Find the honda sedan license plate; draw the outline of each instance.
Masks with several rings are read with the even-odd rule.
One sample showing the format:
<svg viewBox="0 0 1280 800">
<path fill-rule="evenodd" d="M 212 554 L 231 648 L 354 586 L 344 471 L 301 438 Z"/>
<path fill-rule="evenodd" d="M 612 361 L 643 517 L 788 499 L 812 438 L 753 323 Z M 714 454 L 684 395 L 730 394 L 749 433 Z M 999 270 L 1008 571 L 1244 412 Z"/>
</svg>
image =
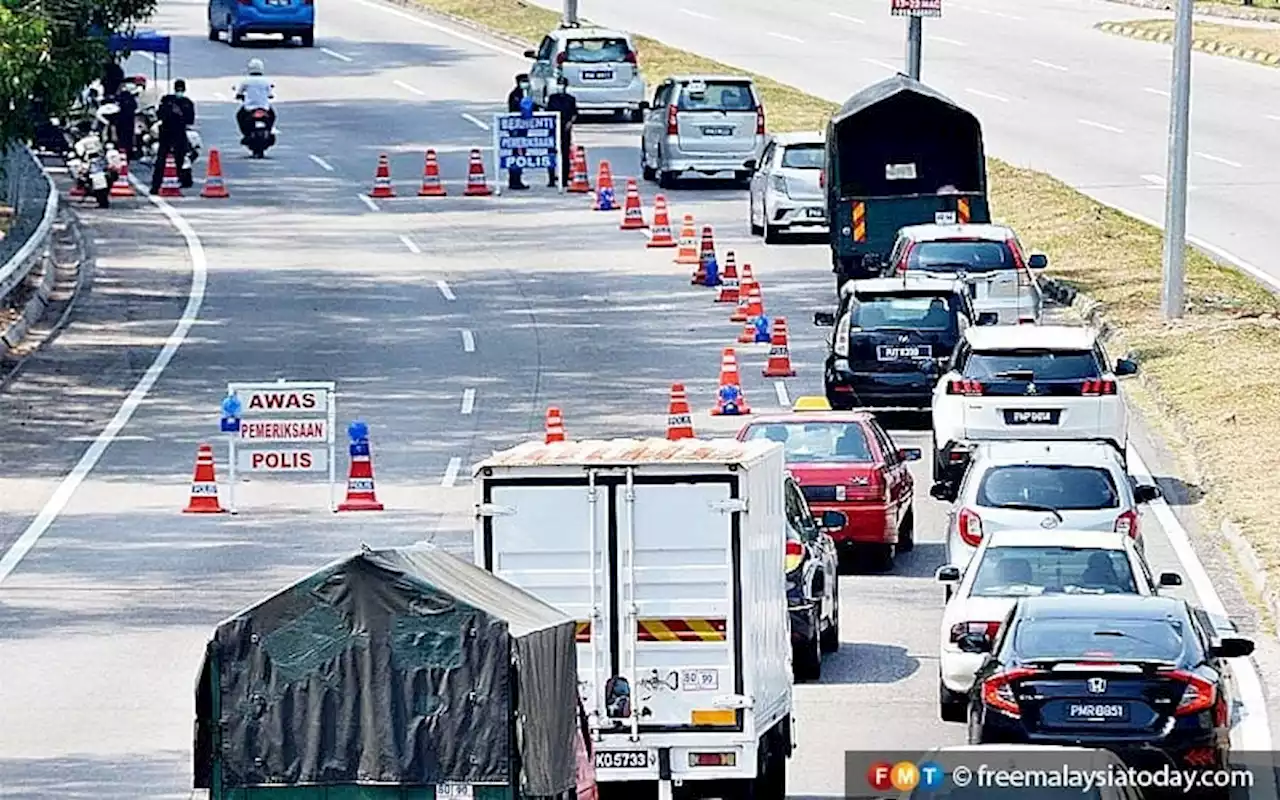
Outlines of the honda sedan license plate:
<svg viewBox="0 0 1280 800">
<path fill-rule="evenodd" d="M 879 345 L 877 352 L 878 359 L 882 361 L 911 360 L 927 358 L 931 357 L 931 346 L 927 345 Z"/>
<path fill-rule="evenodd" d="M 1006 424 L 1013 425 L 1059 425 L 1061 409 L 1035 409 L 1031 410 L 1005 409 L 1003 413 Z"/>
<path fill-rule="evenodd" d="M 614 72 L 611 70 L 586 70 L 588 71 L 583 71 L 582 76 L 584 80 L 597 80 L 601 81 L 606 80 L 612 80 L 614 77 Z"/>
<path fill-rule="evenodd" d="M 701 128 L 703 135 L 708 136 L 732 136 L 734 132 L 733 127 L 723 126 L 705 126 Z"/>
<path fill-rule="evenodd" d="M 1067 709 L 1067 717 L 1074 721 L 1123 721 L 1127 719 L 1127 708 L 1124 704 L 1114 703 L 1070 703 Z"/>
<path fill-rule="evenodd" d="M 597 769 L 643 769 L 649 767 L 649 751 L 603 751 L 597 750 L 594 755 L 594 764 Z"/>
</svg>

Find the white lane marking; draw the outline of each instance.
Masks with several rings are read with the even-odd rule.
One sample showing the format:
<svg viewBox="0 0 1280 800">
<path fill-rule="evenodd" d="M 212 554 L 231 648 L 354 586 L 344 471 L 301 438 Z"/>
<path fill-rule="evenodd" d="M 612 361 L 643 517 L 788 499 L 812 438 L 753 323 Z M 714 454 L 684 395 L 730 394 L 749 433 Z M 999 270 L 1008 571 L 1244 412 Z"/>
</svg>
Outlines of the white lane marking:
<svg viewBox="0 0 1280 800">
<path fill-rule="evenodd" d="M 770 31 L 768 35 L 775 38 L 796 43 L 803 43 L 803 40 L 797 37 L 787 34 Z"/>
<path fill-rule="evenodd" d="M 1192 546 L 1189 535 L 1164 499 L 1158 498 L 1149 504 L 1185 572 L 1203 607 L 1209 614 L 1227 617 L 1227 611 L 1206 570 Z M 1252 660 L 1248 658 L 1231 659 L 1232 670 L 1236 677 L 1244 710 L 1242 718 L 1236 727 L 1240 740 L 1240 750 L 1271 751 L 1272 740 L 1261 683 Z M 1132 474 L 1141 483 L 1155 483 L 1150 471 L 1135 448 L 1129 447 L 1128 462 Z"/>
<path fill-rule="evenodd" d="M 1274 121 L 1280 121 L 1280 115 L 1269 114 L 1266 115 L 1267 119 Z"/>
<path fill-rule="evenodd" d="M 309 158 L 315 163 L 323 169 L 329 172 L 335 172 L 334 167 L 321 157 L 313 154 L 309 154 Z"/>
<path fill-rule="evenodd" d="M 472 123 L 481 129 L 486 131 L 490 130 L 489 124 L 471 114 L 465 112 L 460 114 L 462 118 Z"/>
<path fill-rule="evenodd" d="M 497 53 L 507 55 L 527 62 L 521 52 L 498 45 L 475 36 L 470 35 L 416 15 L 406 12 L 369 0 L 354 0 L 357 4 L 384 12 L 427 28 L 440 32 L 458 39 Z"/>
<path fill-rule="evenodd" d="M 1064 72 L 1070 71 L 1068 67 L 1045 61 L 1038 59 L 1033 59 L 1031 63 L 1046 68 Z"/>
<path fill-rule="evenodd" d="M 1155 185 L 1162 187 L 1166 185 L 1166 181 L 1162 176 L 1153 174 L 1144 174 L 1139 176 L 1144 180 Z"/>
<path fill-rule="evenodd" d="M 319 48 L 323 53 L 331 57 L 350 64 L 354 59 L 346 55 L 327 48 L 321 47 L 323 48 Z"/>
<path fill-rule="evenodd" d="M 681 13 L 691 17 L 707 20 L 711 20 L 715 17 L 704 13 L 685 8 L 679 8 Z"/>
<path fill-rule="evenodd" d="M 414 254 L 420 254 L 421 252 L 420 248 L 406 235 L 399 235 L 400 240 L 409 251 Z"/>
<path fill-rule="evenodd" d="M 464 390 L 461 402 L 460 413 L 463 415 L 469 415 L 473 413 L 475 405 L 476 392 L 476 388 L 468 388 Z"/>
<path fill-rule="evenodd" d="M 461 457 L 452 457 L 449 461 L 444 474 L 441 480 L 441 486 L 445 488 L 454 487 L 461 468 Z"/>
<path fill-rule="evenodd" d="M 152 363 L 124 400 L 115 414 L 55 490 L 41 510 L 19 537 L 0 558 L 0 582 L 10 575 L 56 520 L 80 486 L 96 466 L 108 448 L 129 422 L 183 344 L 198 316 L 205 296 L 207 281 L 207 261 L 201 241 L 189 223 L 164 199 L 147 194 L 145 185 L 135 176 L 129 176 L 134 188 L 153 203 L 183 237 L 190 257 L 192 273 L 188 299 L 180 318 Z"/>
<path fill-rule="evenodd" d="M 419 89 L 403 81 L 397 80 L 393 80 L 393 84 L 411 93 L 421 96 L 425 96 L 426 93 Z"/>
<path fill-rule="evenodd" d="M 1083 118 L 1079 118 L 1077 122 L 1083 125 L 1118 134 L 1122 134 L 1125 132 L 1120 128 L 1103 123 Z"/>
<path fill-rule="evenodd" d="M 475 352 L 476 347 L 474 334 L 470 329 L 461 329 L 461 335 L 464 352 L 470 353 Z"/>
<path fill-rule="evenodd" d="M 366 195 L 361 194 L 357 196 L 369 209 L 375 212 L 380 211 L 380 209 L 372 199 Z"/>
<path fill-rule="evenodd" d="M 442 279 L 436 280 L 436 286 L 444 298 L 449 301 L 453 301 L 456 300 L 456 296 L 446 281 Z"/>
<path fill-rule="evenodd" d="M 225 93 L 221 92 L 214 92 L 213 95 L 216 100 L 220 102 L 224 102 L 228 101 L 228 97 Z"/>
<path fill-rule="evenodd" d="M 863 58 L 862 60 L 865 62 L 890 71 L 896 72 L 899 68 L 882 60 L 871 58 Z"/>
<path fill-rule="evenodd" d="M 1025 21 L 1025 18 L 1017 15 L 996 11 L 998 12 L 992 12 L 994 15 L 1000 18 L 1017 21 Z"/>
<path fill-rule="evenodd" d="M 774 382 L 774 387 L 775 393 L 779 406 L 785 409 L 791 406 L 790 400 L 787 388 L 784 382 L 780 380 Z"/>
<path fill-rule="evenodd" d="M 865 25 L 865 20 L 836 12 L 828 12 L 830 17 L 854 24 Z"/>
<path fill-rule="evenodd" d="M 1243 168 L 1242 164 L 1222 157 L 1196 150 L 1195 155 L 1203 159 L 1228 166 L 1235 168 Z"/>
<path fill-rule="evenodd" d="M 961 47 L 967 47 L 968 45 L 962 41 L 942 36 L 933 36 L 929 37 L 933 41 L 949 44 Z"/>
<path fill-rule="evenodd" d="M 1150 87 L 1144 87 L 1143 91 L 1148 93 L 1153 94 L 1167 98 L 1170 96 L 1170 93 L 1166 90 Z"/>
<path fill-rule="evenodd" d="M 1008 104 L 1008 99 L 1004 97 L 972 88 L 966 88 L 966 91 L 977 96 Z"/>
</svg>

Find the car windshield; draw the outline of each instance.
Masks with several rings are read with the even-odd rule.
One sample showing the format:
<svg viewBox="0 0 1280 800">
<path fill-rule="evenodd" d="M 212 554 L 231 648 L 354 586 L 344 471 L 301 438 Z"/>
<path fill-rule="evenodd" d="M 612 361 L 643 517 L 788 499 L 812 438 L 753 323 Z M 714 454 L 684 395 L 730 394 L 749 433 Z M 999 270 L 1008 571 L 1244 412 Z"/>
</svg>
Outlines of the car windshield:
<svg viewBox="0 0 1280 800">
<path fill-rule="evenodd" d="M 785 460 L 789 463 L 866 463 L 872 461 L 870 447 L 863 428 L 859 423 L 845 422 L 812 422 L 808 423 L 764 423 L 751 426 L 748 430 L 747 440 L 765 439 L 783 443 L 785 452 Z"/>
<path fill-rule="evenodd" d="M 685 86 L 678 101 L 678 109 L 682 111 L 755 111 L 756 105 L 749 84 L 743 83 L 714 82 L 703 84 L 690 84 Z"/>
<path fill-rule="evenodd" d="M 630 49 L 625 39 L 621 38 L 609 38 L 605 39 L 589 39 L 569 40 L 566 45 L 565 60 L 571 63 L 595 63 L 620 62 L 624 60 Z"/>
<path fill-rule="evenodd" d="M 983 552 L 969 596 L 982 597 L 1001 597 L 1064 593 L 1077 594 L 1138 594 L 1138 589 L 1125 550 L 1065 547 L 1044 545 L 1027 547 L 989 547 Z"/>
<path fill-rule="evenodd" d="M 934 272 L 952 273 L 962 270 L 971 273 L 984 273 L 1016 269 L 1016 265 L 1010 247 L 1002 242 L 970 240 L 966 241 L 930 241 L 918 242 L 911 248 L 907 262 L 907 269 Z"/>
<path fill-rule="evenodd" d="M 955 300 L 946 296 L 886 296 L 859 296 L 850 325 L 866 330 L 889 329 L 936 330 L 950 330 L 954 325 Z"/>
<path fill-rule="evenodd" d="M 1014 647 L 1023 660 L 1054 659 L 1094 659 L 1178 662 L 1183 654 L 1185 638 L 1190 632 L 1184 630 L 1183 623 L 1176 619 L 1159 620 L 1147 618 L 1131 619 L 1034 618 L 1021 621 L 1017 626 Z"/>
<path fill-rule="evenodd" d="M 800 169 L 820 169 L 824 168 L 825 148 L 820 144 L 788 145 L 783 152 L 781 166 L 785 168 Z"/>
<path fill-rule="evenodd" d="M 1062 511 L 1112 509 L 1119 507 L 1119 495 L 1109 470 L 1104 468 L 1063 465 L 1009 465 L 993 467 L 984 474 L 977 490 L 976 501 L 980 506 L 995 507 L 1040 506 Z"/>
<path fill-rule="evenodd" d="M 1080 380 L 1100 377 L 1099 365 L 1092 351 L 1028 349 L 1024 350 L 976 351 L 965 361 L 962 376 L 979 380 L 1000 379 L 1011 373 L 1030 372 L 1035 381 Z"/>
</svg>

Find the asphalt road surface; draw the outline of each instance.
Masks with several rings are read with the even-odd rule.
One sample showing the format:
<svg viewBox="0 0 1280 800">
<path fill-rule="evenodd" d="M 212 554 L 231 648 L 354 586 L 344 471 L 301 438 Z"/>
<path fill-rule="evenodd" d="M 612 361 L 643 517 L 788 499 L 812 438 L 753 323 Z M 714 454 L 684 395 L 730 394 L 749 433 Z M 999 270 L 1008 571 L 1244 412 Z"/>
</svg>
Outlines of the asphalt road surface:
<svg viewBox="0 0 1280 800">
<path fill-rule="evenodd" d="M 924 20 L 922 79 L 976 112 L 983 123 L 989 153 L 1017 164 L 1048 172 L 1101 200 L 1162 224 L 1167 166 L 1168 98 L 1172 58 L 1170 45 L 1130 40 L 1091 29 L 1097 21 L 1151 18 L 1161 12 L 1096 0 L 944 0 L 942 18 Z M 602 24 L 618 26 L 766 75 L 837 102 L 904 67 L 906 20 L 890 16 L 887 0 L 794 0 L 783 5 L 767 0 L 655 0 L 643 3 L 580 0 L 579 15 Z M 1280 131 L 1280 73 L 1273 68 L 1197 53 L 1193 57 L 1193 79 L 1188 233 L 1204 245 L 1280 287 L 1280 212 L 1269 200 L 1280 183 L 1280 161 L 1274 154 Z M 533 0 L 539 5 L 560 9 L 560 0 Z"/>
<path fill-rule="evenodd" d="M 174 35 L 175 73 L 189 79 L 206 145 L 222 146 L 231 200 L 126 203 L 92 218 L 100 258 L 98 282 L 70 329 L 0 399 L 0 786 L 3 798 L 184 798 L 189 796 L 193 685 L 206 638 L 220 619 L 358 546 L 433 541 L 464 554 L 470 551 L 468 465 L 491 451 L 540 434 L 546 405 L 562 407 L 570 437 L 662 434 L 669 383 L 687 383 L 699 432 L 708 433 L 720 351 L 739 330 L 667 251 L 645 250 L 642 235 L 618 230 L 619 213 L 591 213 L 587 198 L 535 191 L 489 199 L 459 198 L 467 151 L 488 141 L 483 124 L 524 64 L 503 46 L 367 0 L 333 0 L 322 9 L 316 48 L 233 49 L 204 40 L 204 4 L 187 1 L 162 3 L 155 24 Z M 794 796 L 841 796 L 844 749 L 916 749 L 963 741 L 963 728 L 937 720 L 936 639 L 943 598 L 931 575 L 941 560 L 945 508 L 922 493 L 916 502 L 918 547 L 889 574 L 844 577 L 842 648 L 826 661 L 822 683 L 796 687 L 801 749 L 791 764 L 790 791 Z M 330 515 L 324 485 L 256 480 L 238 485 L 239 516 L 182 516 L 196 443 L 216 440 L 217 410 L 227 380 L 337 380 L 340 422 L 362 418 L 371 426 L 382 514 Z M 756 267 L 769 313 L 788 316 L 798 377 L 779 385 L 760 377 L 764 347 L 742 350 L 746 394 L 759 413 L 786 407 L 797 395 L 819 393 L 822 337 L 807 321 L 831 301 L 824 246 L 765 247 L 746 236 L 744 192 L 712 185 L 670 192 L 673 211 L 716 226 L 719 246 Z M 251 161 L 238 147 L 228 89 L 250 55 L 262 55 L 276 84 L 282 141 L 266 161 Z M 1177 560 L 1186 537 L 1166 506 L 1142 519 L 1153 568 L 1183 571 L 1190 591 L 1214 578 L 1226 608 L 1253 624 L 1220 554 L 1204 550 L 1207 573 Z M 1236 710 L 1235 740 L 1242 748 L 1269 749 L 1278 712 L 1242 667 L 1247 705 Z M 635 126 L 600 124 L 579 132 L 594 162 L 607 157 L 620 177 L 638 171 Z M 451 197 L 429 201 L 413 197 L 426 146 L 438 148 Z M 368 203 L 378 153 L 388 152 L 401 198 Z M 1158 450 L 1144 447 L 1142 459 L 1169 486 L 1177 485 Z M 1277 675 L 1274 645 L 1260 641 L 1260 671 Z M 901 446 L 926 446 L 927 433 L 902 431 Z"/>
</svg>

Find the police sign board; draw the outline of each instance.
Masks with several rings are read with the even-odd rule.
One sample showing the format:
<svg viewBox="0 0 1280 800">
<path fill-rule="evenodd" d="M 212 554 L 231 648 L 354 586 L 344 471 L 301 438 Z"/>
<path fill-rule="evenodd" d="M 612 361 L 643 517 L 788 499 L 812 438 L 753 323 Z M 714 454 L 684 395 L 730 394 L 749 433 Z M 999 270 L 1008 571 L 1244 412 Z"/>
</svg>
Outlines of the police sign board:
<svg viewBox="0 0 1280 800">
<path fill-rule="evenodd" d="M 265 449 L 239 450 L 237 454 L 237 468 L 243 471 L 250 472 L 280 473 L 325 471 L 328 466 L 328 450 L 324 448 L 300 448 L 274 447 Z"/>
<path fill-rule="evenodd" d="M 515 169 L 551 169 L 560 170 L 559 152 L 560 134 L 559 115 L 551 112 L 533 112 L 529 117 L 519 113 L 495 114 L 492 127 L 496 177 L 501 177 L 501 171 Z"/>
<path fill-rule="evenodd" d="M 227 500 L 232 513 L 236 512 L 234 496 L 237 471 L 261 474 L 327 473 L 331 510 L 336 509 L 335 443 L 336 387 L 332 382 L 281 381 L 250 383 L 232 382 L 227 385 L 227 397 L 223 399 L 224 429 L 228 434 L 230 481 Z M 235 426 L 225 425 L 227 416 L 235 417 Z"/>
<path fill-rule="evenodd" d="M 239 436 L 243 444 L 251 441 L 264 442 L 328 442 L 332 436 L 326 419 L 311 419 L 285 420 L 263 419 L 261 420 L 241 420 Z"/>
<path fill-rule="evenodd" d="M 897 16 L 942 17 L 942 0 L 891 0 L 891 15 Z"/>
</svg>

